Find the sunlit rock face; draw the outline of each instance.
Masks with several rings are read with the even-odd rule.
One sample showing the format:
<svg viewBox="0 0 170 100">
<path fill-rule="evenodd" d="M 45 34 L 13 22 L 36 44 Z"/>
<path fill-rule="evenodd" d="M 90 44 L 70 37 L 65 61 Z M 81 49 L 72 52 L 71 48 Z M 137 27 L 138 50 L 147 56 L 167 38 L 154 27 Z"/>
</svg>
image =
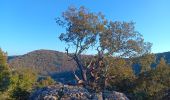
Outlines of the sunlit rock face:
<svg viewBox="0 0 170 100">
<path fill-rule="evenodd" d="M 111 91 L 113 92 L 106 91 L 102 93 L 91 93 L 87 91 L 88 90 L 82 87 L 77 86 L 73 86 L 58 84 L 56 85 L 50 86 L 40 89 L 37 90 L 31 95 L 30 100 L 130 100 L 122 93 L 117 92 L 115 91 Z"/>
</svg>

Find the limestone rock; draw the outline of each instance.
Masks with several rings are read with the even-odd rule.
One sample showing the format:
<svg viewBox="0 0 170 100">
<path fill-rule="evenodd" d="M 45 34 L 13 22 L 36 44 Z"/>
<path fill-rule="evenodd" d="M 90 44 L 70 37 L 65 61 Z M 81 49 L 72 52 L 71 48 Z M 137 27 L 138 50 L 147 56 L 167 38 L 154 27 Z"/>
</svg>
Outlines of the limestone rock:
<svg viewBox="0 0 170 100">
<path fill-rule="evenodd" d="M 30 100 L 103 100 L 104 97 L 105 99 L 106 100 L 130 100 L 122 93 L 117 92 L 115 91 L 111 91 L 113 92 L 106 91 L 102 93 L 91 93 L 87 91 L 88 90 L 82 87 L 76 86 L 72 86 L 59 84 L 57 85 L 50 86 L 40 89 L 37 90 L 31 95 Z"/>
</svg>

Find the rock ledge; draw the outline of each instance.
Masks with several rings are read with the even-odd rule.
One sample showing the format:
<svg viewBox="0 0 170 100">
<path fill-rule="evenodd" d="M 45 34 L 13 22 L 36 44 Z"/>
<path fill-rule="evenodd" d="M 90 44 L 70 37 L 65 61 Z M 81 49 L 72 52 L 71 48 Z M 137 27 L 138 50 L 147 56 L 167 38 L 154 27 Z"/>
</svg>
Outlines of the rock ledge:
<svg viewBox="0 0 170 100">
<path fill-rule="evenodd" d="M 101 97 L 103 97 L 107 100 L 130 100 L 122 93 L 117 92 L 115 91 L 111 91 L 113 92 L 106 91 L 102 94 L 103 93 L 92 93 L 88 92 L 85 88 L 77 86 L 72 86 L 66 85 L 59 84 L 51 86 L 50 86 L 40 89 L 37 90 L 31 95 L 30 100 L 103 100 L 103 98 Z"/>
</svg>

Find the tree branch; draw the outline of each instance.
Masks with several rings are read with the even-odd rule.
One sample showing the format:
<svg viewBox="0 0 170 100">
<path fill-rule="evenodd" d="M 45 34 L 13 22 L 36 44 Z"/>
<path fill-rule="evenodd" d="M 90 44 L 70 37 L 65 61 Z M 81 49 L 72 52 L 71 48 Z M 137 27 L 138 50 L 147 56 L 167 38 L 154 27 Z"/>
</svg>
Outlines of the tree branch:
<svg viewBox="0 0 170 100">
<path fill-rule="evenodd" d="M 79 78 L 75 73 L 75 70 L 73 73 L 75 78 L 76 78 L 77 81 L 81 80 Z"/>
</svg>

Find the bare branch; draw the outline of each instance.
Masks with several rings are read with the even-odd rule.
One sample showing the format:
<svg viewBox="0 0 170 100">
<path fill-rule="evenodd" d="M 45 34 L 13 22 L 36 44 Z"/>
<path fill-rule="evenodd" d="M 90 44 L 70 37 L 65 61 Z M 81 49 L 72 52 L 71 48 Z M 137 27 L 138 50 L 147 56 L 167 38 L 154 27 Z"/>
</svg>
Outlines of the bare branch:
<svg viewBox="0 0 170 100">
<path fill-rule="evenodd" d="M 84 69 L 82 72 L 83 72 L 83 77 L 84 81 L 87 81 L 87 75 L 86 74 L 87 70 Z"/>
<path fill-rule="evenodd" d="M 73 73 L 75 78 L 76 78 L 77 81 L 81 80 L 79 78 L 75 73 L 75 70 Z"/>
<path fill-rule="evenodd" d="M 70 47 L 66 48 L 65 49 L 67 56 L 71 57 L 71 59 L 68 59 L 68 61 L 72 61 L 74 58 L 75 57 L 70 54 L 69 54 L 68 50 L 69 48 Z"/>
<path fill-rule="evenodd" d="M 92 63 L 92 59 L 90 63 L 87 67 L 88 68 L 90 68 Z"/>
</svg>

